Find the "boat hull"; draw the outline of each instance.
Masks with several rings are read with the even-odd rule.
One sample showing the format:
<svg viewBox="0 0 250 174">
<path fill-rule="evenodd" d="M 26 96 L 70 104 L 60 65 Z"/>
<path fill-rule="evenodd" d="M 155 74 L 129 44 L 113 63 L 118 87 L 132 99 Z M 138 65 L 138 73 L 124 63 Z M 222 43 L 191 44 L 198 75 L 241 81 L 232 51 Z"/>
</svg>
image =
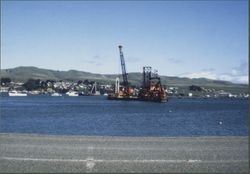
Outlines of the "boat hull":
<svg viewBox="0 0 250 174">
<path fill-rule="evenodd" d="M 142 98 L 134 96 L 130 97 L 116 96 L 109 95 L 107 98 L 109 99 L 107 100 L 117 100 L 132 101 L 143 101 L 154 102 L 158 102 L 163 103 L 168 101 L 167 98 Z"/>
<path fill-rule="evenodd" d="M 9 96 L 22 96 L 20 97 L 25 96 L 27 96 L 27 94 L 22 94 L 18 93 L 20 94 L 8 93 Z"/>
</svg>

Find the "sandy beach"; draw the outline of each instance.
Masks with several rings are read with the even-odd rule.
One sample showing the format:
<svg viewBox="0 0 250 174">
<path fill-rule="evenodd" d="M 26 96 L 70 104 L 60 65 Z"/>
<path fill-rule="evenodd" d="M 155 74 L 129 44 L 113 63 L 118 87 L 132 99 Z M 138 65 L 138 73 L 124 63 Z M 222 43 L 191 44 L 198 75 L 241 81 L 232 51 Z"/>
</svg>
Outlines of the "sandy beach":
<svg viewBox="0 0 250 174">
<path fill-rule="evenodd" d="M 248 137 L 155 137 L 119 137 L 77 136 L 42 135 L 30 134 L 26 134 L 0 133 L 0 171 L 3 173 L 12 172 L 10 173 L 21 172 L 85 172 L 89 173 L 94 172 L 106 172 L 110 173 L 129 172 L 194 172 L 227 172 L 248 173 Z"/>
</svg>

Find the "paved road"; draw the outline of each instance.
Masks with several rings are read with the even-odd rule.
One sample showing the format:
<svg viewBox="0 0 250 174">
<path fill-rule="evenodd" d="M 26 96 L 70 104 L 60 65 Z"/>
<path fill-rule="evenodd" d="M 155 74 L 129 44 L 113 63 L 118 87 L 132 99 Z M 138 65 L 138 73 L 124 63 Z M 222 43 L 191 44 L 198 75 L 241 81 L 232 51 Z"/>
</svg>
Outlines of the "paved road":
<svg viewBox="0 0 250 174">
<path fill-rule="evenodd" d="M 101 137 L 69 136 L 39 135 L 19 134 L 0 134 L 0 172 L 6 173 L 7 172 L 42 172 L 46 173 L 51 172 L 106 172 L 110 173 L 127 172 L 190 172 L 233 172 L 237 173 L 242 172 L 248 173 L 248 137 L 178 137 L 166 138 L 142 137 L 138 138 L 126 137 Z"/>
</svg>

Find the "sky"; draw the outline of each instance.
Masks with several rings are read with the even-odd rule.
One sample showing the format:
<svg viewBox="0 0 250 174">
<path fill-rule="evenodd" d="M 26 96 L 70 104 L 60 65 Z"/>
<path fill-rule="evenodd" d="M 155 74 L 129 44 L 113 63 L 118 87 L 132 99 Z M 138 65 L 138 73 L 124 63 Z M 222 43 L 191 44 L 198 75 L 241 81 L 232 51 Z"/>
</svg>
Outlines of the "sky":
<svg viewBox="0 0 250 174">
<path fill-rule="evenodd" d="M 248 83 L 248 0 L 243 0 L 233 1 L 1 1 L 1 68 L 3 69 L 21 66 L 35 66 L 41 68 L 66 71 L 71 69 L 96 73 L 110 74 L 121 73 L 118 45 L 122 45 L 125 59 L 127 72 L 142 72 L 143 66 L 152 66 L 153 69 L 157 69 L 160 75 L 196 78 L 205 78 L 230 81 L 236 83 Z"/>
</svg>

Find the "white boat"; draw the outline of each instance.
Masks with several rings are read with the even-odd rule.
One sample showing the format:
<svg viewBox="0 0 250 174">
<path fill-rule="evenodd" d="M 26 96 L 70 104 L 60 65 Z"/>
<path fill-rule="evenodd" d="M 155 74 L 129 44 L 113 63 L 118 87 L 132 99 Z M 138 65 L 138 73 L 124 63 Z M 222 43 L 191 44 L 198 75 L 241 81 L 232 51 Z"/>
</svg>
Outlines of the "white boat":
<svg viewBox="0 0 250 174">
<path fill-rule="evenodd" d="M 10 96 L 27 96 L 27 92 L 23 91 L 19 91 L 13 90 L 14 91 L 9 91 L 8 94 Z"/>
<path fill-rule="evenodd" d="M 70 91 L 66 93 L 66 95 L 71 96 L 79 96 L 79 93 L 75 91 Z"/>
<path fill-rule="evenodd" d="M 52 93 L 51 96 L 62 96 L 62 94 L 56 93 Z"/>
<path fill-rule="evenodd" d="M 38 91 L 29 91 L 28 94 L 33 95 L 39 95 L 41 93 Z"/>
</svg>

